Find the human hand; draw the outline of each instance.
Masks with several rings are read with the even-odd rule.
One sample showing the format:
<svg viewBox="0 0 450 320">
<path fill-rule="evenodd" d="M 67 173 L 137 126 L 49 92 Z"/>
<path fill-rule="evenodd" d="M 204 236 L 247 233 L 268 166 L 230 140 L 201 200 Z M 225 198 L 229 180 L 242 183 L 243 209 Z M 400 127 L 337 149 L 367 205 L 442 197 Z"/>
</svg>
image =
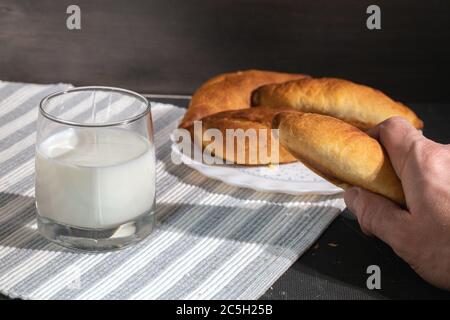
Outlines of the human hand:
<svg viewBox="0 0 450 320">
<path fill-rule="evenodd" d="M 422 278 L 436 286 L 443 288 L 450 289 L 450 145 L 445 145 L 434 142 L 426 138 L 405 120 L 398 117 L 394 117 L 387 120 L 372 129 L 369 133 L 380 141 L 385 148 L 395 170 L 401 181 L 407 204 L 407 208 L 402 208 L 395 203 L 384 197 L 354 186 L 345 191 L 344 198 L 347 206 L 357 217 L 362 230 L 367 234 L 376 236 L 385 242 L 419 274 Z"/>
</svg>

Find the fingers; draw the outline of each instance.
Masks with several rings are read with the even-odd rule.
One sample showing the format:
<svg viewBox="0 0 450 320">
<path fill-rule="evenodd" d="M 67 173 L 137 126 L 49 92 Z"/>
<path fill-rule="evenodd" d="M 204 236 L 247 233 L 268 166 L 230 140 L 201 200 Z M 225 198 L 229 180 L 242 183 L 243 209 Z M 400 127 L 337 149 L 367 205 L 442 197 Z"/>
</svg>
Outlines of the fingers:
<svg viewBox="0 0 450 320">
<path fill-rule="evenodd" d="M 405 240 L 408 235 L 408 229 L 410 216 L 409 212 L 402 209 L 395 203 L 386 198 L 363 189 L 355 187 L 353 187 L 345 191 L 344 199 L 349 210 L 357 216 L 360 225 L 364 233 L 376 236 L 391 246 L 394 250 L 401 249 L 401 247 L 406 245 Z"/>
<path fill-rule="evenodd" d="M 380 128 L 378 124 L 377 126 L 370 128 L 365 131 L 368 135 L 375 139 L 379 140 L 379 128 Z"/>
<path fill-rule="evenodd" d="M 404 178 L 404 174 L 403 170 L 409 153 L 414 147 L 417 144 L 426 140 L 420 131 L 415 128 L 406 120 L 400 117 L 392 117 L 366 132 L 373 137 L 378 139 L 385 148 L 388 154 L 394 169 L 401 180 Z"/>
</svg>

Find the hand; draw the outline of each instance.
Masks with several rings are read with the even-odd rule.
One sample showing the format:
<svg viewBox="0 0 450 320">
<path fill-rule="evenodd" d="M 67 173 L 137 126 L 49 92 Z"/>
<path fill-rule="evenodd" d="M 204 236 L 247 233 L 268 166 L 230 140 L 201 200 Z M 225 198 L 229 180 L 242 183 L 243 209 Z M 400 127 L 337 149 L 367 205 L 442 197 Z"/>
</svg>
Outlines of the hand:
<svg viewBox="0 0 450 320">
<path fill-rule="evenodd" d="M 422 278 L 436 286 L 443 288 L 450 289 L 450 145 L 444 145 L 436 143 L 426 138 L 406 121 L 401 118 L 395 117 L 387 120 L 371 130 L 370 134 L 379 140 L 385 148 L 395 170 L 401 181 L 407 204 L 407 208 L 402 208 L 395 203 L 377 194 L 355 187 L 349 189 L 344 193 L 344 198 L 349 210 L 355 214 L 363 231 L 367 234 L 376 236 L 385 242 L 417 272 Z"/>
</svg>

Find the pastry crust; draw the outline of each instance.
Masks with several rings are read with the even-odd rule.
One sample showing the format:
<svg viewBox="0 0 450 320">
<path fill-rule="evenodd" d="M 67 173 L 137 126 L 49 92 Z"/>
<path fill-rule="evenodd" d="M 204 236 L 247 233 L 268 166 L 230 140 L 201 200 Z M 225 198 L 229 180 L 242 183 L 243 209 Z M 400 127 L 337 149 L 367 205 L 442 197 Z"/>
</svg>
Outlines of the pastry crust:
<svg viewBox="0 0 450 320">
<path fill-rule="evenodd" d="M 358 186 L 387 197 L 404 206 L 405 200 L 401 184 L 386 154 L 379 142 L 357 128 L 345 122 L 335 118 L 319 114 L 292 112 L 282 112 L 275 116 L 272 123 L 273 127 L 279 129 L 279 137 L 280 145 L 284 146 L 289 152 L 311 169 L 329 181 L 346 189 L 350 186 Z"/>
<path fill-rule="evenodd" d="M 199 120 L 207 116 L 224 111 L 250 108 L 251 93 L 255 89 L 263 85 L 273 83 L 280 83 L 295 79 L 305 78 L 307 75 L 282 73 L 269 71 L 253 70 L 247 70 L 222 74 L 212 78 L 202 85 L 193 95 L 187 111 L 179 126 L 182 128 L 186 128 L 192 125 L 193 121 Z"/>
<path fill-rule="evenodd" d="M 423 123 L 412 110 L 400 103 L 393 100 L 381 92 L 372 88 L 345 80 L 333 78 L 321 78 L 317 79 L 309 78 L 294 80 L 279 84 L 273 84 L 265 85 L 255 90 L 252 96 L 252 104 L 274 107 L 283 106 L 294 108 L 299 111 L 333 116 L 364 130 L 370 128 L 391 117 L 396 116 L 400 116 L 405 118 L 409 121 L 417 128 L 423 128 Z"/>
<path fill-rule="evenodd" d="M 194 133 L 194 124 L 187 128 L 190 132 L 195 142 L 199 143 L 203 149 L 207 148 L 211 145 L 212 141 L 208 140 L 203 140 L 203 134 L 208 129 L 216 129 L 220 131 L 223 137 L 223 142 L 220 148 L 215 148 L 213 154 L 218 157 L 230 162 L 243 165 L 261 165 L 281 163 L 287 163 L 297 161 L 297 159 L 278 143 L 273 143 L 277 138 L 271 134 L 272 125 L 272 121 L 275 115 L 283 111 L 292 110 L 287 108 L 278 108 L 257 107 L 248 109 L 225 111 L 211 115 L 202 119 L 202 129 Z M 252 143 L 250 138 L 243 139 L 242 145 L 239 149 L 237 138 L 227 135 L 227 129 L 240 130 L 245 131 L 252 128 L 257 139 L 256 143 Z M 227 151 L 226 139 L 231 139 L 232 149 Z M 279 146 L 279 148 L 272 150 L 272 146 Z M 265 138 L 259 139 L 260 134 Z"/>
</svg>

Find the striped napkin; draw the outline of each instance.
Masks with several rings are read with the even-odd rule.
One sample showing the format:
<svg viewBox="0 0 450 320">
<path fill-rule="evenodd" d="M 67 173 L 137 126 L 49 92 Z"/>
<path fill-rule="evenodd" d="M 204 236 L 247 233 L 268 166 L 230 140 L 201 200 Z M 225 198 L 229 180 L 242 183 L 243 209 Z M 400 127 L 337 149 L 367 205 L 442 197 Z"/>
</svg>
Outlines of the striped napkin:
<svg viewBox="0 0 450 320">
<path fill-rule="evenodd" d="M 185 110 L 172 105 L 153 103 L 152 107 L 157 155 L 157 214 L 160 223 L 151 235 L 136 245 L 120 251 L 94 254 L 74 252 L 51 243 L 38 235 L 36 228 L 34 198 L 34 148 L 36 120 L 39 102 L 46 94 L 70 87 L 64 84 L 42 85 L 0 82 L 0 292 L 9 296 L 30 299 L 255 299 L 261 296 L 312 244 L 344 207 L 342 199 L 338 196 L 294 196 L 279 194 L 262 193 L 230 186 L 204 176 L 185 166 L 172 164 L 169 136 Z M 80 119 L 87 115 L 87 101 L 80 101 L 73 111 Z M 107 103 L 101 100 L 97 107 L 106 107 Z M 116 101 L 118 106 L 126 105 L 127 101 Z"/>
</svg>

